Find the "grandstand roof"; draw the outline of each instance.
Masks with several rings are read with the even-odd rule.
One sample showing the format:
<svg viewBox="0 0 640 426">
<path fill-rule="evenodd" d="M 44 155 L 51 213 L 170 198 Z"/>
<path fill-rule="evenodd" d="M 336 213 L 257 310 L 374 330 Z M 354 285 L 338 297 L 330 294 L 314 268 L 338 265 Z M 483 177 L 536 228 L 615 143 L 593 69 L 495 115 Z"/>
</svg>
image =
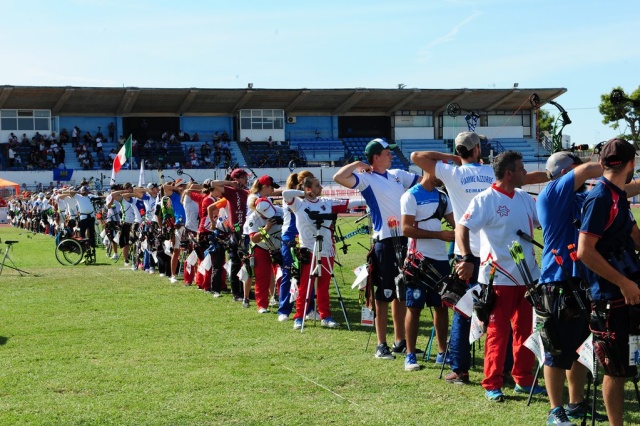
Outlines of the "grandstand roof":
<svg viewBox="0 0 640 426">
<path fill-rule="evenodd" d="M 46 109 L 59 116 L 78 115 L 153 116 L 206 115 L 232 115 L 241 109 L 282 109 L 289 115 L 391 115 L 400 110 L 428 110 L 439 116 L 451 102 L 458 103 L 462 110 L 478 112 L 496 110 L 533 109 L 528 99 L 533 93 L 537 93 L 543 105 L 566 92 L 567 88 L 551 88 L 529 89 L 518 88 L 504 89 L 375 89 L 360 88 L 346 89 L 227 89 L 195 88 L 79 87 L 13 86 L 0 86 L 0 109 Z"/>
</svg>

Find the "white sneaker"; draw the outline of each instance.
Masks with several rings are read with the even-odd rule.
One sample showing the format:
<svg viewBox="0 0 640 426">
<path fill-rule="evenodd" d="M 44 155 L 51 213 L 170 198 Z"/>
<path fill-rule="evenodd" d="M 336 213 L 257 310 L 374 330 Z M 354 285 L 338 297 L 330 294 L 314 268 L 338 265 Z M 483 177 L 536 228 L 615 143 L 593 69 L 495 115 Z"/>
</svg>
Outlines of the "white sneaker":
<svg viewBox="0 0 640 426">
<path fill-rule="evenodd" d="M 309 320 L 314 320 L 319 321 L 321 320 L 320 315 L 317 311 L 311 311 L 306 315 L 306 319 Z"/>
<path fill-rule="evenodd" d="M 324 318 L 326 319 L 321 320 L 321 325 L 322 327 L 331 328 L 338 328 L 338 323 L 334 321 L 331 317 Z"/>
<path fill-rule="evenodd" d="M 259 308 L 257 312 L 260 314 L 264 314 L 269 312 L 268 309 L 264 308 Z"/>
<path fill-rule="evenodd" d="M 129 267 L 131 266 L 129 262 L 127 261 L 124 262 L 124 267 Z"/>
<path fill-rule="evenodd" d="M 118 260 L 119 256 L 118 254 L 113 254 L 110 258 L 110 259 L 116 261 L 114 260 Z"/>
<path fill-rule="evenodd" d="M 154 274 L 155 271 L 153 267 L 152 267 L 148 269 L 148 273 L 150 274 Z"/>
<path fill-rule="evenodd" d="M 269 305 L 271 307 L 279 306 L 279 302 L 274 298 L 276 297 L 272 297 L 270 300 Z"/>
<path fill-rule="evenodd" d="M 159 273 L 160 278 L 161 277 L 165 277 L 167 275 L 163 273 Z"/>
<path fill-rule="evenodd" d="M 177 283 L 178 281 L 176 277 L 175 276 L 171 276 L 173 277 L 170 277 L 170 282 L 173 283 Z"/>
<path fill-rule="evenodd" d="M 288 320 L 289 318 L 289 316 L 285 314 L 280 314 L 278 317 L 278 321 L 280 322 L 284 322 Z"/>
<path fill-rule="evenodd" d="M 222 297 L 220 296 L 222 295 L 218 292 L 214 291 L 213 293 L 213 297 L 216 298 Z"/>
</svg>

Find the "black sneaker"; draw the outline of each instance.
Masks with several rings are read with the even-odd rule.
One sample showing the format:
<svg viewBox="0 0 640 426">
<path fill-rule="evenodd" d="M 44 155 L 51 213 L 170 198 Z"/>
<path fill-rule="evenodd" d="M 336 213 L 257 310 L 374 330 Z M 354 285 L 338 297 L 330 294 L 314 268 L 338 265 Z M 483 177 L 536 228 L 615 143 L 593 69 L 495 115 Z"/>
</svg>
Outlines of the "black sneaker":
<svg viewBox="0 0 640 426">
<path fill-rule="evenodd" d="M 242 304 L 243 308 L 248 308 L 250 307 L 250 303 L 249 299 L 244 299 Z"/>
<path fill-rule="evenodd" d="M 407 348 L 406 347 L 406 341 L 404 338 L 403 340 L 396 342 L 392 345 L 391 352 L 394 354 L 402 354 L 406 353 Z M 421 349 L 416 348 L 414 354 L 419 355 L 424 354 L 424 351 L 420 350 Z"/>
<path fill-rule="evenodd" d="M 375 358 L 391 360 L 395 359 L 395 357 L 391 352 L 387 344 L 386 343 L 382 343 L 377 346 L 377 347 L 375 355 Z"/>
<path fill-rule="evenodd" d="M 591 419 L 592 410 L 590 405 L 587 405 L 585 399 L 580 403 L 572 408 L 568 403 L 564 408 L 567 416 L 570 420 L 582 420 L 586 410 L 587 419 Z M 601 422 L 608 421 L 608 416 L 596 412 L 594 417 L 596 421 Z"/>
</svg>

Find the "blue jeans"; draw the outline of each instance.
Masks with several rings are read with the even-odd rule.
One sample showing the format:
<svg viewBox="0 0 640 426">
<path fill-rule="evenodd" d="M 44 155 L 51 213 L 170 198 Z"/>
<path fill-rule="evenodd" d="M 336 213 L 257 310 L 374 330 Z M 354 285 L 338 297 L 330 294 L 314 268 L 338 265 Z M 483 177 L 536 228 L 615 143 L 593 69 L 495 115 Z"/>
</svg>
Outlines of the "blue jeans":
<svg viewBox="0 0 640 426">
<path fill-rule="evenodd" d="M 465 318 L 455 310 L 454 313 L 450 333 L 449 349 L 450 365 L 452 370 L 457 373 L 469 371 L 471 364 L 471 346 L 469 342 L 471 319 Z M 473 276 L 469 282 L 470 285 L 476 285 L 478 276 L 480 261 L 479 257 L 474 257 L 474 271 Z"/>
<path fill-rule="evenodd" d="M 279 291 L 279 303 L 278 314 L 290 315 L 294 305 L 290 300 L 290 291 L 292 274 L 291 271 L 291 267 L 293 263 L 293 257 L 291 253 L 291 247 L 289 246 L 290 242 L 283 240 L 283 243 L 281 247 L 281 253 L 283 258 L 282 269 L 282 274 Z M 296 244 L 293 240 L 292 244 Z"/>
</svg>

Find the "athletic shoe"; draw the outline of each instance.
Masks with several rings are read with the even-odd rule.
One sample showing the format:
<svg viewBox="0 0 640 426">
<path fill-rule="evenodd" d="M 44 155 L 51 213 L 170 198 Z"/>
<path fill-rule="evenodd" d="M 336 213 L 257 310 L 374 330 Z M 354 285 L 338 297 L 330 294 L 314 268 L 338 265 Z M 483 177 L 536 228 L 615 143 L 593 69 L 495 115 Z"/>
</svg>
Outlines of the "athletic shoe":
<svg viewBox="0 0 640 426">
<path fill-rule="evenodd" d="M 233 299 L 234 302 L 243 302 L 246 300 L 243 297 L 239 296 L 234 296 Z M 247 301 L 248 303 L 248 299 L 246 299 Z"/>
<path fill-rule="evenodd" d="M 548 415 L 546 425 L 574 426 L 576 426 L 576 424 L 569 421 L 569 419 L 563 407 L 559 406 L 551 410 Z"/>
<path fill-rule="evenodd" d="M 118 254 L 114 254 L 109 258 L 112 260 L 117 261 L 119 257 L 119 255 Z"/>
<path fill-rule="evenodd" d="M 504 400 L 504 395 L 499 387 L 498 389 L 486 390 L 485 393 L 485 397 L 489 400 L 495 402 L 503 402 Z"/>
<path fill-rule="evenodd" d="M 218 298 L 222 296 L 221 295 L 220 292 L 214 291 L 212 293 L 214 298 Z"/>
<path fill-rule="evenodd" d="M 280 322 L 284 322 L 288 320 L 289 319 L 288 315 L 284 314 L 280 314 L 278 317 L 278 321 Z"/>
<path fill-rule="evenodd" d="M 403 340 L 396 342 L 392 345 L 391 352 L 394 354 L 401 354 L 406 353 L 407 348 L 406 347 L 406 341 L 404 338 Z M 425 352 L 417 348 L 415 350 L 415 355 L 421 355 Z"/>
<path fill-rule="evenodd" d="M 171 283 L 177 283 L 178 281 L 176 277 L 175 276 L 171 276 L 170 279 L 169 279 Z"/>
<path fill-rule="evenodd" d="M 296 330 L 300 330 L 302 327 L 303 323 L 301 318 L 299 318 L 294 320 L 293 329 Z"/>
<path fill-rule="evenodd" d="M 470 383 L 469 379 L 469 375 L 468 372 L 463 372 L 457 373 L 453 371 L 449 372 L 446 376 L 445 374 L 444 380 L 448 383 L 450 383 L 460 385 L 465 385 Z"/>
<path fill-rule="evenodd" d="M 331 328 L 337 328 L 339 327 L 338 323 L 331 318 L 332 317 L 328 317 L 326 318 L 321 320 L 321 325 L 322 327 Z"/>
<path fill-rule="evenodd" d="M 166 275 L 167 274 L 161 273 L 159 273 L 159 277 L 165 277 Z"/>
<path fill-rule="evenodd" d="M 130 267 L 130 263 L 127 261 L 124 262 L 124 267 Z"/>
<path fill-rule="evenodd" d="M 585 399 L 579 404 L 572 408 L 567 404 L 564 408 L 565 413 L 566 411 L 567 417 L 571 420 L 582 420 L 586 410 L 587 418 L 591 420 L 592 407 L 586 404 Z M 595 412 L 595 421 L 601 422 L 608 421 L 608 417 L 606 415 Z"/>
<path fill-rule="evenodd" d="M 517 384 L 516 384 L 514 388 L 514 392 L 516 393 L 523 394 L 529 394 L 531 390 L 531 386 L 521 386 Z M 545 388 L 536 384 L 533 389 L 533 395 L 547 395 L 547 392 Z"/>
<path fill-rule="evenodd" d="M 243 299 L 242 306 L 244 308 L 249 308 L 250 306 L 250 304 L 249 299 Z"/>
<path fill-rule="evenodd" d="M 264 314 L 269 312 L 268 309 L 264 308 L 259 308 L 257 312 L 260 314 Z"/>
<path fill-rule="evenodd" d="M 320 321 L 321 319 L 320 314 L 316 311 L 310 311 L 306 316 L 305 318 L 308 320 L 313 320 Z"/>
<path fill-rule="evenodd" d="M 377 346 L 377 348 L 375 354 L 375 358 L 391 360 L 395 359 L 395 357 L 391 352 L 387 344 L 386 343 L 382 343 Z"/>
<path fill-rule="evenodd" d="M 404 365 L 405 371 L 416 371 L 421 369 L 421 365 L 417 363 L 416 355 L 413 353 L 408 353 L 405 359 Z"/>
<path fill-rule="evenodd" d="M 272 297 L 269 302 L 269 306 L 272 307 L 279 306 L 279 302 L 273 297 Z"/>
<path fill-rule="evenodd" d="M 439 352 L 436 357 L 435 360 L 435 364 L 437 364 L 442 365 L 443 363 L 450 364 L 451 362 L 450 355 L 448 352 L 445 360 L 445 352 Z"/>
<path fill-rule="evenodd" d="M 132 265 L 131 268 L 132 271 L 136 271 L 137 269 L 138 268 L 134 265 Z"/>
</svg>

